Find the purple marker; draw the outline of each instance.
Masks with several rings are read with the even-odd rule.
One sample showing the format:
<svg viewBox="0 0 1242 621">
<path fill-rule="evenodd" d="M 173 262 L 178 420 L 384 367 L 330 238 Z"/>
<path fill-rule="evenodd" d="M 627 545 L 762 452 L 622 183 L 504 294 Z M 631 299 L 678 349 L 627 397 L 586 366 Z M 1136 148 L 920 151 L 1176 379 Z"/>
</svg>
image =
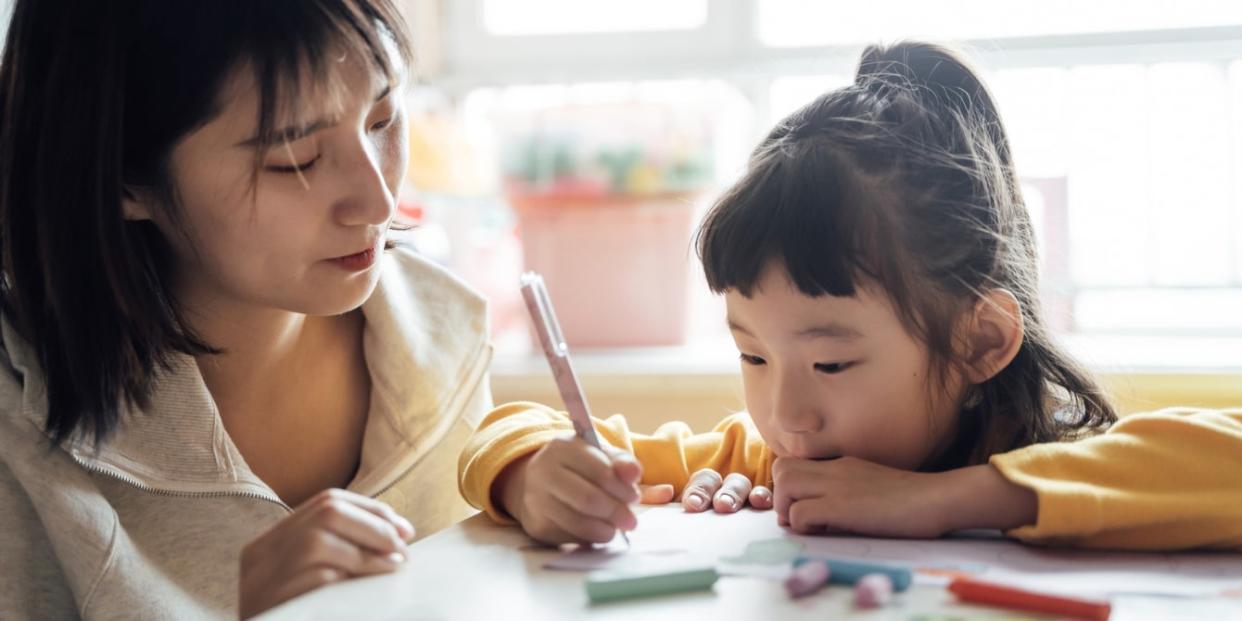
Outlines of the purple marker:
<svg viewBox="0 0 1242 621">
<path fill-rule="evenodd" d="M 867 609 L 883 607 L 891 600 L 893 593 L 893 583 L 887 574 L 873 573 L 862 577 L 854 586 L 854 600 L 856 608 Z"/>
<path fill-rule="evenodd" d="M 812 560 L 797 565 L 786 579 L 784 584 L 787 592 L 791 598 L 796 599 L 810 595 L 818 591 L 828 582 L 831 572 L 827 561 Z"/>
</svg>

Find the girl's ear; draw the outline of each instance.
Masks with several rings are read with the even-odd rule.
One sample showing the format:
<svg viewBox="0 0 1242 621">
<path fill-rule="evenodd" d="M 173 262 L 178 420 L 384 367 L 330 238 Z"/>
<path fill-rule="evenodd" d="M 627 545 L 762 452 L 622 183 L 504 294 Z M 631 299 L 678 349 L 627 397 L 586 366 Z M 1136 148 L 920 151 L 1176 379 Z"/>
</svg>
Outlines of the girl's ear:
<svg viewBox="0 0 1242 621">
<path fill-rule="evenodd" d="M 1024 323 L 1020 301 L 1007 289 L 996 288 L 989 291 L 975 303 L 965 336 L 965 360 L 967 372 L 967 380 L 973 384 L 980 384 L 989 380 L 1002 371 L 1018 353 L 1024 338 Z"/>
<path fill-rule="evenodd" d="M 147 197 L 149 193 L 141 190 L 132 188 L 128 186 L 124 188 L 122 196 L 122 208 L 123 218 L 128 221 L 133 221 L 152 220 L 151 200 Z"/>
</svg>

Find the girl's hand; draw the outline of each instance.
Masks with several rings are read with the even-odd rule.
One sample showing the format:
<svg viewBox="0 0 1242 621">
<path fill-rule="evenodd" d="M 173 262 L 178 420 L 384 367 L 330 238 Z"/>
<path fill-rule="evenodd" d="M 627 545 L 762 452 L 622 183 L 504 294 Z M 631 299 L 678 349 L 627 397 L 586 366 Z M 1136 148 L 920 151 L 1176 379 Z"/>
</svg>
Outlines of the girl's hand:
<svg viewBox="0 0 1242 621">
<path fill-rule="evenodd" d="M 414 527 L 383 502 L 340 489 L 331 489 L 318 494 L 298 507 L 293 513 L 245 546 L 241 554 L 239 611 L 241 618 L 248 618 L 304 593 L 328 584 L 354 577 L 395 571 L 405 560 L 404 548 L 414 537 Z"/>
<path fill-rule="evenodd" d="M 828 462 L 779 457 L 772 466 L 778 521 L 799 533 L 816 534 L 839 532 L 891 537 L 935 538 L 953 530 L 968 528 L 992 528 L 1009 529 L 1035 522 L 1038 500 L 1032 491 L 1009 482 L 994 468 L 986 464 L 938 473 L 923 473 L 901 470 L 850 457 L 842 457 Z"/>
<path fill-rule="evenodd" d="M 702 469 L 692 475 L 682 495 L 682 505 L 687 512 L 696 513 L 712 508 L 718 513 L 732 513 L 738 511 L 749 503 L 753 508 L 763 510 L 773 508 L 773 494 L 766 486 L 753 486 L 749 478 L 739 473 L 731 473 L 723 479 L 717 471 L 710 469 Z"/>
<path fill-rule="evenodd" d="M 531 456 L 509 465 L 494 484 L 493 493 L 501 506 L 518 521 L 532 538 L 547 544 L 609 542 L 618 530 L 633 530 L 638 524 L 630 505 L 643 498 L 637 485 L 641 477 L 641 467 L 631 454 L 606 445 L 601 451 L 574 437 L 554 439 Z M 654 488 L 644 493 L 650 498 L 664 495 L 666 490 Z"/>
</svg>

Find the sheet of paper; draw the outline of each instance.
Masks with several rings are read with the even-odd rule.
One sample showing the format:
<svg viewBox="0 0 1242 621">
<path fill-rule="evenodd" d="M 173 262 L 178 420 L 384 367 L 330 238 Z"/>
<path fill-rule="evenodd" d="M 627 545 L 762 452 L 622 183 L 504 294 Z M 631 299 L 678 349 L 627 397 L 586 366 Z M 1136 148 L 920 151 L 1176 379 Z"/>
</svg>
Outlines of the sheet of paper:
<svg viewBox="0 0 1242 621">
<path fill-rule="evenodd" d="M 618 537 L 605 546 L 586 546 L 567 551 L 544 564 L 543 569 L 576 571 L 613 570 L 630 570 L 661 569 L 678 565 L 698 563 L 712 564 L 714 560 L 711 555 L 695 554 L 685 547 L 651 548 L 630 548 Z"/>
<path fill-rule="evenodd" d="M 685 515 L 679 506 L 654 507 L 639 513 L 639 528 L 630 534 L 633 545 L 627 548 L 619 539 L 603 549 L 572 551 L 548 563 L 556 568 L 583 571 L 599 569 L 627 569 L 640 566 L 657 568 L 705 558 L 730 560 L 720 564 L 722 572 L 764 576 L 774 571 L 762 562 L 734 563 L 746 556 L 749 543 L 789 540 L 806 555 L 833 556 L 906 565 L 926 576 L 963 573 L 1038 590 L 1093 597 L 1114 597 L 1122 595 L 1152 595 L 1182 597 L 1201 597 L 1225 593 L 1242 594 L 1242 553 L 1133 553 L 1041 548 L 998 537 L 972 533 L 968 536 L 934 540 L 910 540 L 831 536 L 796 536 L 777 526 L 774 513 L 746 510 L 734 515 L 701 514 Z M 768 555 L 781 548 L 769 545 L 752 548 Z"/>
</svg>

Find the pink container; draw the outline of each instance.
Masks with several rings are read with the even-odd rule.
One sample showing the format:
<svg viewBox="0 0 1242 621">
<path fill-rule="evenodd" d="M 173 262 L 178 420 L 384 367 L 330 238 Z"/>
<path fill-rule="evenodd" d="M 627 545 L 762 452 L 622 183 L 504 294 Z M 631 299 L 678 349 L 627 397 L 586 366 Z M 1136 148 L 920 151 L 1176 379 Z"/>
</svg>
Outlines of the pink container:
<svg viewBox="0 0 1242 621">
<path fill-rule="evenodd" d="M 648 197 L 535 194 L 509 197 L 518 218 L 526 269 L 537 271 L 543 276 L 567 342 L 577 347 L 666 346 L 684 343 L 686 337 L 689 266 L 692 255 L 690 244 L 695 207 L 693 194 L 660 195 Z"/>
</svg>

